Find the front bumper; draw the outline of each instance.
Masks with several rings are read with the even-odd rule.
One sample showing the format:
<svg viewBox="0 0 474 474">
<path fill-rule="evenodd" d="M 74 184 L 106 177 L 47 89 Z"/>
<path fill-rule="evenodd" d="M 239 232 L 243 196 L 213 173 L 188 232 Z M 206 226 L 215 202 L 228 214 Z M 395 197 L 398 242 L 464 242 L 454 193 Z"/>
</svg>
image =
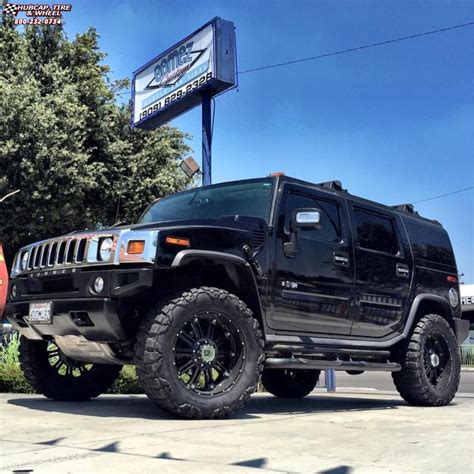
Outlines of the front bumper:
<svg viewBox="0 0 474 474">
<path fill-rule="evenodd" d="M 31 323 L 26 319 L 29 312 L 29 302 L 9 303 L 7 307 L 6 315 L 13 327 L 29 339 L 42 339 L 46 336 L 62 336 L 71 335 L 82 336 L 91 341 L 116 342 L 126 338 L 125 330 L 118 313 L 118 302 L 105 298 L 96 299 L 75 299 L 53 300 L 53 314 L 51 323 Z"/>
<path fill-rule="evenodd" d="M 14 279 L 10 283 L 10 288 L 15 283 L 18 296 L 15 300 L 10 300 L 6 306 L 5 315 L 15 329 L 30 339 L 41 339 L 56 336 L 82 336 L 90 341 L 105 342 L 117 342 L 127 339 L 133 326 L 134 310 L 133 300 L 139 298 L 142 293 L 153 286 L 153 269 L 131 269 L 126 271 L 112 270 L 77 272 L 69 274 L 51 275 L 31 274 L 27 277 Z M 30 302 L 52 301 L 52 318 L 50 323 L 32 322 L 28 320 Z M 104 290 L 100 296 L 93 294 L 91 282 L 99 275 L 105 280 Z"/>
</svg>

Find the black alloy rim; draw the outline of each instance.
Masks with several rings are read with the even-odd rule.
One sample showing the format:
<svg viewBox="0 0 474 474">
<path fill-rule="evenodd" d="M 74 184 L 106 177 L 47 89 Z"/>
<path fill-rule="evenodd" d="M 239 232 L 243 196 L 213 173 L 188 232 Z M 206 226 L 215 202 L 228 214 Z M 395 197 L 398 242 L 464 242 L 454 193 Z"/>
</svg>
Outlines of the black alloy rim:
<svg viewBox="0 0 474 474">
<path fill-rule="evenodd" d="M 229 390 L 239 379 L 242 373 L 245 360 L 245 346 L 240 331 L 230 318 L 223 313 L 206 311 L 194 315 L 187 320 L 180 331 L 176 334 L 173 346 L 174 365 L 179 380 L 187 389 L 201 396 L 214 396 Z"/>
<path fill-rule="evenodd" d="M 90 371 L 93 365 L 73 360 L 64 355 L 57 345 L 53 342 L 48 342 L 47 355 L 48 363 L 57 374 L 65 377 L 76 378 L 80 377 Z"/>
<path fill-rule="evenodd" d="M 428 336 L 425 342 L 424 351 L 424 364 L 425 372 L 430 384 L 435 388 L 439 390 L 443 389 L 449 382 L 451 375 L 451 352 L 445 337 L 440 333 L 436 332 Z"/>
</svg>

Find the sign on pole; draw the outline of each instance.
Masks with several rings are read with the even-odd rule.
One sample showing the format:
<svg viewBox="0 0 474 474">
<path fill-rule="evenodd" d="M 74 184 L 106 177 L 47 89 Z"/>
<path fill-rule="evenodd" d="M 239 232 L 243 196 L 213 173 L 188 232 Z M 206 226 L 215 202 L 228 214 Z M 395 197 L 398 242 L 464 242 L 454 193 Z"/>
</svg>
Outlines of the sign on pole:
<svg viewBox="0 0 474 474">
<path fill-rule="evenodd" d="M 132 109 L 131 126 L 149 129 L 156 128 L 196 106 L 201 104 L 204 96 L 208 99 L 236 85 L 236 66 L 235 35 L 233 23 L 217 17 L 143 66 L 133 74 L 132 87 Z"/>
</svg>

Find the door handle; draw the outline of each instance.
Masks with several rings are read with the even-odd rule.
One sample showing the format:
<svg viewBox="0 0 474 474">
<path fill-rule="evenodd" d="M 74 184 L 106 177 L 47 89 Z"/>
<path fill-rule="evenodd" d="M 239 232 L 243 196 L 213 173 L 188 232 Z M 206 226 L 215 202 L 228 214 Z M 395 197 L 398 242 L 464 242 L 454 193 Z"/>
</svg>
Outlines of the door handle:
<svg viewBox="0 0 474 474">
<path fill-rule="evenodd" d="M 344 252 L 335 251 L 333 255 L 333 260 L 334 264 L 339 266 L 348 267 L 350 266 L 350 262 L 349 255 L 348 253 Z"/>
<path fill-rule="evenodd" d="M 405 278 L 409 278 L 410 272 L 408 265 L 404 264 L 397 264 L 396 267 L 396 273 L 398 277 Z"/>
</svg>

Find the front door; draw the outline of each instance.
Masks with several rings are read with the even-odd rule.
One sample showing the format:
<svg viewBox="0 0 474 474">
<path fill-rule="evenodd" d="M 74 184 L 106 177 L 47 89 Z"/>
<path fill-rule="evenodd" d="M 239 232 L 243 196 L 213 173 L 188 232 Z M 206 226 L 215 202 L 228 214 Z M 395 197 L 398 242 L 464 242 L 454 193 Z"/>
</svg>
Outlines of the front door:
<svg viewBox="0 0 474 474">
<path fill-rule="evenodd" d="M 276 330 L 327 335 L 349 335 L 352 322 L 354 288 L 353 253 L 349 238 L 349 229 L 344 201 L 333 195 L 293 184 L 285 184 L 277 221 L 274 254 L 272 288 L 272 308 L 269 325 Z M 295 209 L 320 209 L 320 229 L 301 229 L 296 233 L 295 252 L 289 254 L 285 245 L 292 239 L 291 219 Z"/>
<path fill-rule="evenodd" d="M 354 238 L 356 282 L 356 315 L 351 335 L 367 338 L 389 338 L 400 333 L 403 328 L 403 316 L 407 305 L 413 269 L 413 264 L 405 230 L 399 216 L 395 213 L 367 205 L 361 205 L 356 202 L 349 202 Z"/>
</svg>

